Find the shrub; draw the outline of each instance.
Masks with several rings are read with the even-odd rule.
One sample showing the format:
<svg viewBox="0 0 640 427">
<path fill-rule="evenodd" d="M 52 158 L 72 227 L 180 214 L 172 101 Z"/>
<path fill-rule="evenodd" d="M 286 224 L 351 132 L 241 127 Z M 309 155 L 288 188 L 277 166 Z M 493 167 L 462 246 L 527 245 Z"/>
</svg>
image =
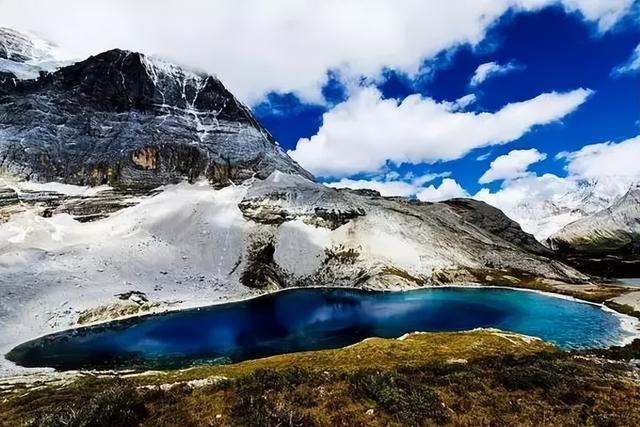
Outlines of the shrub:
<svg viewBox="0 0 640 427">
<path fill-rule="evenodd" d="M 421 425 L 428 420 L 439 423 L 445 422 L 449 417 L 449 413 L 437 393 L 418 379 L 416 382 L 412 376 L 391 372 L 367 372 L 356 374 L 351 379 L 354 392 L 361 397 L 371 400 L 395 417 L 401 423 L 405 425 Z"/>
<path fill-rule="evenodd" d="M 238 379 L 231 394 L 230 411 L 232 417 L 237 425 L 246 426 L 264 427 L 285 425 L 293 427 L 313 426 L 315 423 L 311 416 L 305 413 L 300 404 L 300 399 L 310 404 L 308 392 L 301 390 L 299 394 L 295 393 L 297 387 L 314 379 L 313 375 L 304 369 L 292 368 L 283 371 L 269 370 L 258 370 L 244 377 Z"/>
<path fill-rule="evenodd" d="M 47 406 L 26 425 L 32 426 L 45 427 L 96 427 L 137 426 L 146 414 L 145 406 L 140 396 L 135 389 L 122 382 L 117 382 L 109 385 L 85 401 L 79 400 L 63 403 L 61 402 Z"/>
</svg>

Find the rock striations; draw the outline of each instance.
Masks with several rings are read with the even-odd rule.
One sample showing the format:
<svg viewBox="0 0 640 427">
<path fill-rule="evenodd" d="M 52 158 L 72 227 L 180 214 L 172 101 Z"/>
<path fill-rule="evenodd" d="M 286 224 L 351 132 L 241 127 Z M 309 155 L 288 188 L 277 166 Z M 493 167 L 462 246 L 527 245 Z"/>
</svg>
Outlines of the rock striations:
<svg viewBox="0 0 640 427">
<path fill-rule="evenodd" d="M 270 135 L 255 119 L 248 108 L 241 103 L 214 77 L 184 70 L 177 66 L 136 53 L 116 49 L 92 57 L 35 79 L 22 80 L 5 76 L 0 82 L 0 167 L 16 176 L 41 182 L 54 181 L 80 185 L 103 185 L 151 188 L 185 179 L 192 181 L 204 179 L 215 185 L 226 185 L 230 182 L 238 183 L 253 176 L 264 178 L 275 170 L 311 176 L 286 155 Z"/>
</svg>

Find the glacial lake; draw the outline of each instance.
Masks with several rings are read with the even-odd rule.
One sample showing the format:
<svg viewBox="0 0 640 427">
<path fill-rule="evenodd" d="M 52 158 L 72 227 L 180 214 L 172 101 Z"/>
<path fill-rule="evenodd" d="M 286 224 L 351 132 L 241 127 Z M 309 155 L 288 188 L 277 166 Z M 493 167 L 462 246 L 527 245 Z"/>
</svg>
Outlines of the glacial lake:
<svg viewBox="0 0 640 427">
<path fill-rule="evenodd" d="M 358 342 L 369 337 L 398 337 L 411 331 L 456 331 L 484 327 L 498 328 L 543 338 L 565 349 L 613 346 L 634 335 L 623 324 L 620 316 L 594 305 L 532 292 L 497 288 L 441 288 L 399 292 L 374 292 L 340 289 L 314 289 L 289 290 L 244 301 L 123 320 L 51 334 L 22 344 L 12 350 L 6 357 L 19 365 L 30 367 L 53 367 L 61 370 L 96 368 L 168 368 L 185 367 L 201 363 L 227 363 L 298 351 L 338 348 Z"/>
<path fill-rule="evenodd" d="M 620 278 L 622 279 L 617 279 L 619 280 L 625 284 L 628 285 L 632 286 L 636 286 L 640 287 L 640 278 Z"/>
</svg>

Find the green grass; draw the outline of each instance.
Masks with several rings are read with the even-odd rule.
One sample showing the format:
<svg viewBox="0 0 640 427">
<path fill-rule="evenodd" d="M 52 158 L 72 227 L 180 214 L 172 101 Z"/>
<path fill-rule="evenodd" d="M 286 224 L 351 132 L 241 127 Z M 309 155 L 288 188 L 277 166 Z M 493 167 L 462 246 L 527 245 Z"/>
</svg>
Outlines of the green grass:
<svg viewBox="0 0 640 427">
<path fill-rule="evenodd" d="M 433 362 L 464 361 L 480 357 L 504 354 L 527 354 L 544 351 L 558 351 L 554 346 L 540 340 L 526 341 L 519 335 L 505 332 L 477 330 L 466 332 L 453 332 L 413 334 L 402 340 L 375 338 L 371 338 L 351 346 L 339 349 L 303 352 L 280 355 L 228 365 L 200 366 L 183 370 L 169 371 L 159 374 L 144 375 L 135 380 L 145 384 L 158 384 L 170 382 L 195 380 L 214 376 L 234 378 L 262 369 L 285 370 L 293 366 L 303 368 L 352 372 L 366 367 L 376 369 L 393 369 Z"/>
</svg>

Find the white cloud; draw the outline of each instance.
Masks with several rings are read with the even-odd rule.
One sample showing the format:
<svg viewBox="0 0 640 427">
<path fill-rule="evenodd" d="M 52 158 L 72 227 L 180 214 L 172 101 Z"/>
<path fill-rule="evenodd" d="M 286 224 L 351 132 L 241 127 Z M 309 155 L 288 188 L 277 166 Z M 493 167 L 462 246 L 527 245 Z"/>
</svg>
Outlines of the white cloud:
<svg viewBox="0 0 640 427">
<path fill-rule="evenodd" d="M 618 143 L 610 142 L 587 145 L 576 151 L 560 153 L 557 159 L 566 161 L 567 177 L 561 177 L 551 174 L 537 175 L 523 171 L 521 177 L 504 181 L 500 189 L 494 193 L 485 187 L 473 196 L 500 209 L 513 219 L 519 222 L 523 229 L 536 235 L 541 241 L 568 223 L 580 218 L 583 214 L 591 214 L 606 207 L 628 190 L 632 183 L 640 181 L 640 135 Z"/>
<path fill-rule="evenodd" d="M 600 31 L 605 31 L 609 29 L 630 10 L 635 0 L 563 0 L 564 8 L 570 11 L 575 11 L 581 13 L 586 19 L 597 22 L 599 27 Z"/>
<path fill-rule="evenodd" d="M 453 179 L 449 178 L 444 178 L 439 188 L 432 185 L 419 191 L 416 196 L 419 200 L 424 201 L 436 202 L 459 197 L 468 197 L 468 193 Z"/>
<path fill-rule="evenodd" d="M 376 88 L 366 87 L 355 93 L 348 99 L 323 115 L 323 123 L 315 137 L 299 139 L 295 150 L 289 151 L 290 155 L 304 167 L 319 176 L 349 176 L 362 172 L 376 172 L 389 161 L 396 163 L 431 163 L 461 158 L 472 149 L 511 142 L 519 138 L 534 126 L 551 123 L 560 119 L 574 110 L 588 98 L 592 92 L 585 89 L 578 89 L 564 93 L 546 93 L 525 101 L 508 104 L 495 113 L 459 112 L 453 103 L 441 102 L 415 94 L 399 102 L 394 99 L 384 99 Z"/>
<path fill-rule="evenodd" d="M 71 57 L 80 57 L 116 47 L 160 55 L 218 75 L 231 91 L 247 102 L 259 100 L 269 91 L 294 92 L 309 100 L 321 101 L 321 89 L 328 70 L 339 70 L 345 75 L 375 77 L 386 66 L 415 76 L 424 60 L 443 50 L 466 43 L 474 45 L 483 39 L 488 28 L 509 9 L 533 10 L 552 4 L 562 4 L 569 10 L 579 11 L 587 20 L 597 23 L 604 31 L 626 13 L 633 0 L 468 0 L 446 1 L 400 0 L 151 0 L 58 0 L 54 1 L 23 0 L 2 2 L 0 25 L 37 31 L 66 49 Z"/>
<path fill-rule="evenodd" d="M 483 188 L 473 196 L 476 199 L 481 200 L 499 208 L 508 213 L 521 206 L 527 204 L 535 205 L 537 202 L 551 200 L 554 196 L 563 194 L 571 190 L 575 189 L 575 181 L 560 177 L 553 174 L 544 174 L 540 176 L 528 175 L 516 180 L 505 182 L 500 190 L 496 192 L 491 192 L 488 188 Z"/>
<path fill-rule="evenodd" d="M 627 61 L 627 62 L 613 69 L 612 74 L 614 76 L 618 76 L 623 74 L 640 72 L 640 44 L 633 50 L 631 57 Z"/>
<path fill-rule="evenodd" d="M 455 110 L 463 110 L 467 107 L 473 104 L 477 101 L 477 98 L 475 94 L 467 94 L 455 100 L 453 104 Z"/>
<path fill-rule="evenodd" d="M 568 153 L 564 152 L 559 154 L 558 158 L 568 160 L 567 169 L 569 176 L 585 178 L 595 178 L 616 176 L 621 177 L 626 177 L 634 179 L 640 179 L 640 135 L 618 143 L 610 142 L 588 145 L 583 147 L 577 151 Z"/>
<path fill-rule="evenodd" d="M 499 180 L 510 180 L 522 177 L 530 173 L 527 170 L 530 165 L 546 159 L 547 155 L 538 151 L 537 149 L 530 149 L 526 150 L 512 150 L 507 154 L 499 156 L 495 160 L 491 162 L 490 167 L 480 178 L 478 182 L 484 184 Z"/>
<path fill-rule="evenodd" d="M 426 174 L 416 177 L 410 175 L 400 179 L 397 173 L 388 174 L 383 178 L 376 178 L 368 180 L 362 179 L 356 180 L 344 178 L 338 181 L 325 183 L 325 185 L 336 188 L 367 189 L 371 189 L 380 192 L 382 196 L 391 196 L 410 197 L 414 196 L 422 189 L 424 185 L 438 178 L 449 176 L 449 172 L 434 174 Z"/>
<path fill-rule="evenodd" d="M 522 68 L 512 63 L 502 64 L 495 62 L 490 62 L 481 64 L 477 67 L 470 81 L 470 86 L 477 86 L 489 78 L 497 76 L 506 74 L 512 71 L 517 70 Z"/>
<path fill-rule="evenodd" d="M 577 188 L 577 181 L 560 177 L 553 174 L 544 174 L 540 177 L 530 174 L 521 178 L 504 182 L 500 190 L 492 192 L 487 188 L 483 188 L 472 197 L 487 203 L 500 209 L 509 217 L 519 223 L 523 230 L 533 234 L 541 241 L 568 223 L 579 218 L 578 207 L 561 212 L 562 203 L 555 204 L 554 202 L 562 201 L 564 195 L 575 192 Z"/>
<path fill-rule="evenodd" d="M 476 160 L 479 161 L 483 161 L 489 158 L 491 155 L 493 151 L 491 150 L 488 151 L 476 157 Z"/>
</svg>

